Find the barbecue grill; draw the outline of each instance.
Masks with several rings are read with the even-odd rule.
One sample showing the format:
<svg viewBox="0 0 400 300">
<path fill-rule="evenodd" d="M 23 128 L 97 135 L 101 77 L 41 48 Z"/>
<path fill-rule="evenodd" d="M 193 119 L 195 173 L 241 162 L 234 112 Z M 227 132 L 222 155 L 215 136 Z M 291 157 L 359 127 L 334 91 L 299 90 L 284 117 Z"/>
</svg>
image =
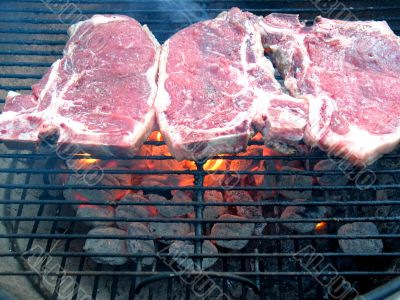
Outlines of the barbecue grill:
<svg viewBox="0 0 400 300">
<path fill-rule="evenodd" d="M 279 185 L 245 183 L 238 186 L 229 181 L 222 185 L 205 185 L 205 179 L 210 174 L 204 167 L 206 162 L 196 162 L 193 168 L 185 170 L 154 169 L 145 171 L 132 168 L 102 168 L 103 174 L 190 176 L 194 178 L 192 186 L 170 185 L 106 185 L 62 184 L 50 179 L 61 174 L 74 174 L 73 169 L 59 167 L 60 156 L 51 150 L 51 142 L 38 150 L 9 150 L 1 144 L 0 161 L 2 220 L 6 228 L 0 239 L 10 242 L 10 251 L 0 250 L 1 259 L 15 258 L 20 263 L 20 267 L 0 269 L 0 278 L 28 278 L 36 289 L 46 298 L 87 299 L 195 299 L 204 297 L 210 299 L 351 299 L 365 294 L 365 299 L 382 299 L 400 288 L 399 281 L 390 281 L 400 274 L 400 229 L 398 224 L 400 216 L 400 152 L 396 151 L 383 157 L 367 170 L 352 169 L 345 174 L 352 179 L 346 184 L 319 185 L 314 181 L 322 176 L 344 176 L 343 171 L 336 169 L 316 170 L 312 167 L 320 160 L 328 159 L 339 160 L 317 150 L 286 156 L 267 151 L 260 155 L 250 153 L 213 157 L 225 161 L 252 161 L 284 165 L 301 164 L 302 168 L 282 168 L 254 170 L 214 170 L 213 175 L 253 177 L 259 175 L 269 178 L 280 176 L 294 176 L 295 180 Z M 318 15 L 339 19 L 386 20 L 397 35 L 400 31 L 400 4 L 394 1 L 317 1 L 311 0 L 253 1 L 140 1 L 85 0 L 51 1 L 0 1 L 0 100 L 2 104 L 8 90 L 27 92 L 61 54 L 67 38 L 66 29 L 70 24 L 98 13 L 117 13 L 129 15 L 143 24 L 147 24 L 161 43 L 174 33 L 196 21 L 214 17 L 222 11 L 235 6 L 259 15 L 265 15 L 272 12 L 299 13 L 302 19 L 310 22 Z M 154 253 L 100 253 L 83 251 L 83 244 L 89 237 L 83 221 L 121 221 L 117 218 L 79 217 L 70 212 L 76 201 L 66 200 L 58 191 L 67 190 L 121 190 L 142 191 L 146 194 L 170 195 L 173 190 L 192 191 L 194 214 L 191 218 L 179 218 L 172 221 L 191 224 L 194 234 L 190 236 L 164 236 L 163 240 L 194 241 L 194 253 L 188 255 L 196 264 L 194 270 L 182 270 L 174 263 L 164 244 L 157 241 Z M 235 238 L 224 236 L 210 236 L 208 226 L 215 221 L 203 218 L 203 209 L 209 206 L 230 208 L 234 206 L 246 209 L 262 206 L 263 216 L 252 219 L 224 220 L 217 223 L 248 223 L 265 224 L 262 234 L 242 235 Z M 218 203 L 204 201 L 204 192 L 208 190 L 224 191 L 228 189 L 246 191 L 254 194 L 266 192 L 274 195 L 251 203 L 241 201 Z M 342 251 L 338 241 L 382 239 L 384 249 L 380 252 Z M 202 240 L 233 240 L 249 240 L 245 248 L 235 251 L 222 248 L 215 254 L 203 253 Z M 379 233 L 343 235 L 338 234 L 338 229 L 342 224 L 372 222 L 378 227 Z M 330 212 L 318 216 L 305 214 L 300 218 L 287 220 L 279 216 L 289 206 L 315 210 L 322 207 Z M 153 154 L 117 159 L 121 162 L 175 161 L 170 155 Z M 106 256 L 137 258 L 119 267 L 95 263 L 93 258 Z M 279 191 L 308 192 L 309 200 L 299 202 L 283 196 Z M 172 219 L 157 217 L 131 218 L 124 221 L 135 222 L 171 223 Z M 99 235 L 95 239 L 123 239 L 152 240 L 153 236 L 127 236 Z M 116 160 L 112 157 L 76 155 L 68 158 L 73 161 L 89 158 L 106 162 Z M 301 225 L 316 224 L 312 231 L 302 233 L 284 225 L 288 223 Z M 200 266 L 205 257 L 214 257 L 219 259 L 212 268 L 204 270 Z M 139 262 L 147 257 L 155 257 L 152 266 L 144 266 Z M 148 140 L 146 146 L 162 147 L 164 142 L 156 140 Z M 188 202 L 174 202 L 167 205 L 179 207 L 188 206 Z M 261 140 L 253 139 L 249 146 L 262 146 Z M 151 202 L 154 207 L 166 206 L 165 201 Z M 105 206 L 111 204 L 92 200 L 93 205 Z M 129 205 L 144 205 L 140 201 Z M 384 284 L 374 292 L 366 293 Z M 98 171 L 93 169 L 88 174 Z"/>
</svg>

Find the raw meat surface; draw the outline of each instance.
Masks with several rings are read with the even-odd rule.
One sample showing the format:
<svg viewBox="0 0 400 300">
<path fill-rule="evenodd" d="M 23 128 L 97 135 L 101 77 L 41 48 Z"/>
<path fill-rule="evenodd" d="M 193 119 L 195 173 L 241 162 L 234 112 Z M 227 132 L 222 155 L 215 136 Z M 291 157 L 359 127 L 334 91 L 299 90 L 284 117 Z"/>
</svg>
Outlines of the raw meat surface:
<svg viewBox="0 0 400 300">
<path fill-rule="evenodd" d="M 308 144 L 319 147 L 331 154 L 343 157 L 360 166 L 369 165 L 383 154 L 392 151 L 400 141 L 400 89 L 400 40 L 391 30 L 386 22 L 339 21 L 317 17 L 312 28 L 300 23 L 297 15 L 272 14 L 265 17 L 262 23 L 263 31 L 263 43 L 270 52 L 285 80 L 285 85 L 294 97 L 306 97 L 309 101 L 309 120 L 304 137 Z"/>
<path fill-rule="evenodd" d="M 25 143 L 30 146 L 35 146 L 47 135 L 58 135 L 58 146 L 62 149 L 72 148 L 91 153 L 128 156 L 134 154 L 154 128 L 155 114 L 153 106 L 157 88 L 156 81 L 160 46 L 146 26 L 142 26 L 132 18 L 120 15 L 95 15 L 90 19 L 73 25 L 69 30 L 70 38 L 64 50 L 64 57 L 56 61 L 41 80 L 32 87 L 32 95 L 22 95 L 12 92 L 8 94 L 3 112 L 0 116 L 0 140 L 10 144 L 18 144 Z"/>
<path fill-rule="evenodd" d="M 160 60 L 158 89 L 155 105 L 159 127 L 173 155 L 178 159 L 203 159 L 216 154 L 240 152 L 246 148 L 249 137 L 253 134 L 253 127 L 263 132 L 266 140 L 278 140 L 286 142 L 296 142 L 302 138 L 308 112 L 307 102 L 302 99 L 295 99 L 283 93 L 280 84 L 274 79 L 274 70 L 270 61 L 264 57 L 259 25 L 259 18 L 249 13 L 241 12 L 238 8 L 234 8 L 221 14 L 215 19 L 197 23 L 176 33 L 163 46 Z"/>
</svg>

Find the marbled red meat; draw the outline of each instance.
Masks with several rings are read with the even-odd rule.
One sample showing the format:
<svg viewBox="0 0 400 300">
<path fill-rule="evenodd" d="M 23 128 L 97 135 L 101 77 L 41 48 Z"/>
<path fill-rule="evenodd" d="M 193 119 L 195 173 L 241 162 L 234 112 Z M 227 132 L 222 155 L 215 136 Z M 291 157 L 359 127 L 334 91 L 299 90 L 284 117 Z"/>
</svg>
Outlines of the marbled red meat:
<svg viewBox="0 0 400 300">
<path fill-rule="evenodd" d="M 147 27 L 141 25 L 133 19 L 123 15 L 95 15 L 90 19 L 73 25 L 69 30 L 70 38 L 64 50 L 64 56 L 55 62 L 41 80 L 32 87 L 32 95 L 22 95 L 12 92 L 8 94 L 3 112 L 0 116 L 0 139 L 8 144 L 23 143 L 33 146 L 37 145 L 44 136 L 56 134 L 58 138 L 58 146 L 65 148 L 72 145 L 77 146 L 83 151 L 96 154 L 131 155 L 136 152 L 153 129 L 155 122 L 155 114 L 153 106 L 157 88 L 156 77 L 158 69 L 159 45 Z"/>
<path fill-rule="evenodd" d="M 255 129 L 263 132 L 266 140 L 281 140 L 285 142 L 296 142 L 302 139 L 308 111 L 307 102 L 302 99 L 297 99 L 283 93 L 280 85 L 274 77 L 274 70 L 270 61 L 265 57 L 261 39 L 258 17 L 235 8 L 221 14 L 217 18 L 197 23 L 176 33 L 163 46 L 160 60 L 158 89 L 155 106 L 159 127 L 174 157 L 178 159 L 201 159 L 215 154 L 240 152 L 245 149 L 249 138 Z"/>
<path fill-rule="evenodd" d="M 386 22 L 366 21 L 340 21 L 317 17 L 313 26 L 308 27 L 301 23 L 296 15 L 272 14 L 264 17 L 263 28 L 263 43 L 271 54 L 285 80 L 285 85 L 294 97 L 306 97 L 309 101 L 309 119 L 304 138 L 308 144 L 319 147 L 331 154 L 343 157 L 360 166 L 365 166 L 373 162 L 383 154 L 391 151 L 398 145 L 400 138 L 400 107 L 398 103 L 400 99 L 399 80 L 400 66 L 400 40 L 389 27 Z"/>
</svg>

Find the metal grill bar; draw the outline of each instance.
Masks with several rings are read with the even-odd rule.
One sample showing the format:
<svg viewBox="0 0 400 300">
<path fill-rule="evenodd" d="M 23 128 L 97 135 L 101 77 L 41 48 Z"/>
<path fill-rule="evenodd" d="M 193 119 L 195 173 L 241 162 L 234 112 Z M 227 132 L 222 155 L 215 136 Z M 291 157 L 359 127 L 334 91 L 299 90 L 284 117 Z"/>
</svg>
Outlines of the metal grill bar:
<svg viewBox="0 0 400 300">
<path fill-rule="evenodd" d="M 223 203 L 217 202 L 197 203 L 196 205 L 205 207 L 212 206 L 249 206 L 247 207 L 258 206 L 269 207 L 280 206 L 284 207 L 289 206 L 336 206 L 345 204 L 347 206 L 377 206 L 396 205 L 400 205 L 400 200 L 392 200 L 350 201 L 342 202 L 344 201 L 312 201 L 301 203 L 289 201 L 285 201 L 260 201 L 255 203 L 245 202 L 235 202 Z M 11 204 L 38 205 L 42 204 L 49 205 L 56 205 L 60 204 L 67 205 L 71 205 L 76 204 L 76 201 L 64 200 L 48 200 L 45 199 L 41 200 L 4 200 L 0 201 L 0 204 Z M 151 206 L 163 206 L 167 204 L 170 206 L 192 206 L 194 205 L 186 202 L 156 202 L 151 202 Z M 133 201 L 128 203 L 117 203 L 121 206 L 136 205 L 143 205 L 143 202 L 135 202 Z M 101 201 L 91 201 L 91 204 L 101 206 L 107 206 L 108 204 Z"/>
<path fill-rule="evenodd" d="M 187 187 L 177 186 L 159 187 L 124 185 L 119 186 L 99 185 L 92 187 L 85 185 L 64 185 L 62 188 L 60 185 L 32 184 L 0 184 L 0 188 L 13 189 L 36 189 L 41 190 L 45 189 L 50 190 L 58 190 L 61 188 L 75 189 L 90 190 L 96 189 L 107 190 L 130 190 L 134 191 L 145 190 L 145 191 L 150 190 L 157 192 L 177 190 L 188 191 L 203 191 L 210 190 L 223 191 L 227 189 L 220 186 L 196 187 Z M 230 190 L 257 191 L 263 190 L 264 191 L 284 190 L 291 191 L 289 190 L 310 191 L 316 190 L 321 191 L 334 191 L 338 189 L 358 191 L 359 188 L 352 186 L 339 185 L 332 187 L 312 186 L 294 185 L 292 186 L 281 186 L 277 189 L 272 187 L 259 187 L 253 186 L 243 187 L 235 186 L 230 188 Z M 396 190 L 400 188 L 398 184 L 391 184 L 389 185 L 381 185 L 372 187 L 368 185 L 360 185 L 361 188 L 377 190 L 394 189 Z"/>
<path fill-rule="evenodd" d="M 38 216 L 36 217 L 1 217 L 0 220 L 5 221 L 15 220 L 24 221 L 69 221 L 73 222 L 94 221 L 116 221 L 139 222 L 146 222 L 171 223 L 171 222 L 192 224 L 201 223 L 215 223 L 216 219 L 186 219 L 176 218 L 172 219 L 164 218 L 102 218 L 74 217 L 72 221 L 70 217 L 57 217 L 45 216 L 47 217 Z M 284 220 L 276 218 L 272 218 L 244 219 L 246 220 L 238 219 L 218 220 L 218 223 L 274 223 L 307 223 L 330 222 L 334 223 L 353 222 L 364 222 L 368 221 L 373 222 L 398 222 L 400 217 L 349 217 L 345 218 L 334 217 L 330 218 L 311 218 Z M 342 239 L 351 238 L 355 238 L 359 239 L 366 238 L 375 238 L 384 237 L 391 238 L 400 237 L 400 234 L 391 234 L 387 235 L 383 234 L 381 235 L 355 236 L 354 237 L 337 235 L 318 235 L 313 237 L 313 239 L 324 238 L 338 238 Z M 217 239 L 234 240 L 253 239 L 257 240 L 268 239 L 276 239 L 276 236 L 252 237 L 246 235 L 239 237 L 222 237 Z M 196 240 L 196 237 L 185 237 L 165 236 L 165 239 L 173 239 L 173 237 L 177 239 L 190 240 L 188 239 Z M 286 236 L 297 238 L 308 238 L 311 236 L 303 235 L 299 236 L 293 235 L 282 235 L 282 238 Z M 123 237 L 114 237 L 114 239 L 128 239 L 133 236 Z M 15 235 L 0 235 L 0 237 L 15 237 Z M 18 237 L 25 237 L 31 235 L 18 235 Z M 155 236 L 151 236 L 146 238 L 151 240 Z M 108 238 L 110 236 L 104 235 L 100 237 Z M 54 235 L 58 237 L 63 238 L 63 235 Z M 49 237 L 52 235 L 44 235 L 43 236 Z M 212 241 L 215 238 L 209 237 Z M 79 235 L 73 236 L 77 238 Z M 87 235 L 83 235 L 83 237 L 87 237 Z"/>
<path fill-rule="evenodd" d="M 306 171 L 300 170 L 288 171 L 284 170 L 280 171 L 227 171 L 217 170 L 212 172 L 213 175 L 223 174 L 230 175 L 236 174 L 239 175 L 293 175 L 312 176 L 317 177 L 329 175 L 343 175 L 343 171 L 337 170 L 315 171 Z M 193 175 L 204 176 L 210 174 L 210 171 L 198 170 L 186 170 L 182 171 L 168 170 L 125 170 L 103 169 L 104 174 L 124 174 L 147 175 L 163 175 L 161 174 L 170 175 Z M 81 174 L 84 172 L 76 168 L 67 170 L 63 169 L 44 169 L 39 168 L 34 170 L 30 169 L 11 168 L 3 169 L 0 168 L 0 173 L 13 174 L 13 173 L 36 174 Z M 370 169 L 376 174 L 399 174 L 400 169 Z M 99 172 L 95 170 L 86 170 L 84 174 L 90 174 Z M 68 186 L 58 186 L 61 188 L 63 187 L 68 188 Z M 373 188 L 378 187 L 375 184 Z M 115 186 L 117 189 L 119 186 Z"/>
<path fill-rule="evenodd" d="M 313 7 L 315 8 L 267 8 L 269 9 L 261 8 L 251 8 L 246 11 L 248 11 L 256 14 L 275 13 L 290 13 L 294 14 L 299 13 L 320 13 L 319 8 Z M 394 5 L 384 6 L 378 5 L 380 6 L 360 7 L 348 7 L 349 11 L 354 12 L 362 12 L 366 11 L 369 12 L 373 11 L 374 12 L 378 10 L 382 12 L 387 11 L 392 11 L 398 9 L 400 9 L 400 5 Z M 108 9 L 107 13 L 113 14 L 122 13 L 129 14 L 138 13 L 142 14 L 155 13 L 160 13 L 159 8 L 147 9 L 117 9 Z M 2 9 L 3 12 L 14 13 L 24 12 L 25 13 L 49 13 L 48 8 L 39 8 L 37 9 L 24 7 L 20 9 L 10 8 L 3 6 Z M 204 11 L 209 14 L 215 15 L 221 12 L 221 8 L 213 9 L 215 8 L 200 8 L 198 9 L 190 9 L 189 12 L 202 12 Z M 104 13 L 104 9 L 81 9 L 81 13 L 84 15 L 88 15 L 99 14 Z M 162 10 L 162 13 L 175 13 L 177 9 L 167 8 Z M 230 8 L 231 6 L 226 7 Z"/>
<path fill-rule="evenodd" d="M 154 272 L 150 271 L 109 271 L 104 270 L 100 272 L 94 271 L 84 271 L 50 272 L 46 273 L 47 276 L 72 276 L 76 275 L 85 276 L 151 276 L 155 275 L 162 277 L 172 277 L 171 272 L 161 271 Z M 309 272 L 261 272 L 257 273 L 253 272 L 235 272 L 235 275 L 230 275 L 233 277 L 241 276 L 246 277 L 272 276 L 285 277 L 308 277 L 310 276 Z M 350 277 L 369 276 L 396 276 L 400 275 L 400 272 L 383 272 L 377 271 L 373 272 L 367 271 L 364 272 L 360 271 L 342 271 L 341 275 Z M 193 271 L 185 274 L 185 276 L 200 276 L 198 275 L 206 276 L 225 277 L 222 272 L 201 271 L 199 272 Z M 30 276 L 32 275 L 37 276 L 36 271 L 23 271 L 9 272 L 3 271 L 5 272 L 0 272 L 0 276 Z M 332 272 L 320 272 L 320 276 L 334 276 L 338 273 Z"/>
<path fill-rule="evenodd" d="M 56 25 L 60 25 L 60 21 L 56 19 L 52 20 L 47 18 L 43 19 L 35 18 L 20 18 L 16 19 L 10 18 L 4 18 L 0 20 L 0 25 L 1 23 L 8 24 L 37 24 Z M 400 17 L 396 16 L 389 16 L 384 18 L 382 17 L 374 18 L 374 20 L 379 21 L 400 21 Z M 165 25 L 165 22 L 155 19 L 145 19 L 146 23 Z M 186 24 L 186 21 L 177 19 L 170 21 L 168 25 L 175 24 L 182 24 L 182 25 Z M 303 19 L 303 21 L 307 23 L 313 21 L 313 19 Z M 360 19 L 369 20 L 365 17 Z M 64 43 L 59 44 L 65 46 L 65 41 Z M 53 41 L 45 41 L 50 43 Z M 2 44 L 5 41 L 1 41 Z M 29 40 L 25 42 L 30 42 Z M 62 26 L 65 27 L 65 25 Z M 65 30 L 64 33 L 65 35 Z"/>
<path fill-rule="evenodd" d="M 237 156 L 232 155 L 216 156 L 208 158 L 211 160 L 219 159 L 226 160 L 261 160 L 265 161 L 272 160 L 277 160 L 294 161 L 299 160 L 303 161 L 308 160 L 310 161 L 328 159 L 327 155 L 320 152 L 313 152 L 308 155 L 298 155 L 286 156 L 282 155 L 264 156 L 255 156 L 251 155 Z M 0 153 L 0 158 L 36 159 L 35 160 L 54 158 L 59 158 L 58 154 L 26 153 Z M 173 156 L 168 155 L 162 156 L 157 155 L 151 156 L 143 156 L 138 155 L 130 157 L 118 157 L 117 160 L 175 160 Z M 71 156 L 61 153 L 61 157 L 65 159 L 71 160 L 87 158 L 106 160 L 117 159 L 112 156 L 96 155 L 84 156 L 86 155 L 78 156 Z M 394 153 L 383 155 L 383 157 L 379 160 L 392 160 L 400 158 L 400 154 Z M 147 141 L 144 145 L 150 145 L 157 146 L 166 145 L 162 142 Z M 263 145 L 263 142 L 250 141 L 248 146 L 259 145 Z M 340 159 L 330 158 L 334 160 L 338 160 Z M 329 169 L 327 172 L 331 172 Z M 307 172 L 306 170 L 301 172 Z"/>
<path fill-rule="evenodd" d="M 87 190 L 117 190 L 147 191 L 162 192 L 175 190 L 188 191 L 205 191 L 207 190 L 224 191 L 224 187 L 217 186 L 201 187 L 190 187 L 172 186 L 166 187 L 134 186 L 116 186 L 100 185 L 93 187 L 82 185 L 65 185 L 63 188 Z M 284 191 L 335 191 L 338 189 L 350 191 L 356 191 L 359 189 L 349 186 L 340 186 L 330 187 L 312 186 L 294 185 L 292 186 L 282 186 L 277 190 Z M 0 184 L 0 188 L 11 189 L 22 189 L 41 190 L 45 189 L 50 190 L 60 190 L 61 186 L 57 185 L 33 184 Z M 257 187 L 253 186 L 249 187 L 240 187 L 236 186 L 230 188 L 230 190 L 253 191 L 273 191 L 278 189 L 271 187 Z M 400 189 L 399 184 L 392 184 L 390 185 L 381 185 L 378 187 L 372 187 L 368 185 L 360 185 L 361 188 L 377 190 L 385 190 L 387 189 L 396 190 Z"/>
<path fill-rule="evenodd" d="M 376 257 L 380 256 L 385 257 L 399 257 L 400 252 L 382 253 L 330 253 L 326 252 L 312 253 L 299 253 L 295 252 L 291 253 L 250 253 L 243 252 L 239 253 L 228 253 L 208 254 L 204 253 L 200 254 L 188 254 L 188 257 L 194 257 L 201 258 L 205 257 L 232 258 L 240 258 L 244 257 L 253 258 L 270 258 L 277 257 L 292 258 L 294 255 L 303 257 L 307 257 L 317 255 L 321 255 L 325 257 Z M 0 257 L 12 257 L 16 255 L 25 256 L 27 257 L 39 254 L 63 257 L 79 257 L 83 256 L 90 257 L 98 257 L 102 256 L 119 257 L 173 257 L 173 255 L 163 253 L 155 254 L 117 254 L 109 252 L 100 253 L 94 252 L 53 252 L 55 251 L 47 252 L 24 251 L 22 252 L 0 252 Z"/>
</svg>

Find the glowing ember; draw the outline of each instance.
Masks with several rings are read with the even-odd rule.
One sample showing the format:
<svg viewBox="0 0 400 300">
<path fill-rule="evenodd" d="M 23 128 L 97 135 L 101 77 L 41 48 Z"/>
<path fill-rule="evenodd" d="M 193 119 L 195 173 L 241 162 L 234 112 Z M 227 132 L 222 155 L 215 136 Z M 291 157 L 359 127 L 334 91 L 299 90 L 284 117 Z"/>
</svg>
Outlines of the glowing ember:
<svg viewBox="0 0 400 300">
<path fill-rule="evenodd" d="M 90 158 L 90 154 L 88 153 L 83 153 L 79 154 L 75 154 L 78 156 L 82 156 L 87 157 L 89 158 L 78 159 L 79 163 L 85 165 L 89 165 L 97 163 L 101 160 L 98 159 Z"/>
<path fill-rule="evenodd" d="M 105 163 L 104 167 L 107 168 L 117 168 L 119 167 L 118 162 L 114 161 L 107 161 L 109 162 Z"/>
<path fill-rule="evenodd" d="M 83 196 L 78 193 L 76 193 L 75 197 L 77 201 L 82 202 L 89 202 L 89 199 L 88 198 Z M 78 207 L 85 207 L 86 204 L 79 204 Z"/>
<path fill-rule="evenodd" d="M 81 195 L 77 193 L 75 197 L 78 201 L 87 202 L 90 200 L 88 198 Z"/>
<path fill-rule="evenodd" d="M 158 141 L 162 141 L 163 139 L 161 133 L 162 132 L 157 132 L 156 139 Z"/>
<path fill-rule="evenodd" d="M 204 170 L 209 171 L 215 171 L 225 166 L 225 160 L 221 159 L 210 159 L 212 160 L 208 160 L 204 165 Z M 224 167 L 223 169 L 225 169 Z"/>
<path fill-rule="evenodd" d="M 220 157 L 209 159 L 204 163 L 203 168 L 207 173 L 204 179 L 204 186 L 222 185 L 227 179 L 232 185 L 237 183 L 244 184 L 261 185 L 263 181 L 264 175 L 256 175 L 252 176 L 242 175 L 237 175 L 215 174 L 216 171 L 222 171 L 226 170 L 235 171 L 265 171 L 264 162 L 261 160 L 255 160 L 243 159 L 231 160 L 223 159 L 224 154 L 221 154 Z M 178 161 L 166 159 L 168 160 L 147 160 L 145 169 L 152 170 L 197 170 L 196 162 L 189 160 Z M 164 185 L 170 185 L 189 186 L 193 185 L 193 176 L 189 175 L 185 176 L 179 175 L 174 176 L 170 175 L 145 175 L 142 184 L 147 183 L 154 184 L 157 182 Z M 172 156 L 169 151 L 167 145 L 143 145 L 140 155 L 149 156 Z M 271 155 L 275 154 L 273 150 L 267 148 L 263 145 L 252 145 L 244 152 L 237 154 L 239 156 L 256 156 Z M 148 141 L 159 142 L 164 140 L 160 131 L 154 131 L 149 136 Z M 258 133 L 251 140 L 261 142 L 263 140 L 262 134 Z M 236 183 L 231 183 L 229 178 L 236 180 Z"/>
<path fill-rule="evenodd" d="M 315 225 L 315 230 L 318 231 L 322 231 L 326 229 L 328 224 L 325 222 L 320 222 Z"/>
<path fill-rule="evenodd" d="M 153 131 L 148 138 L 149 141 L 163 141 L 162 135 L 160 131 Z"/>
<path fill-rule="evenodd" d="M 224 180 L 225 176 L 224 174 L 218 174 L 212 173 L 218 170 L 226 170 L 228 162 L 224 159 L 211 159 L 206 162 L 203 167 L 204 170 L 209 174 L 205 176 L 204 183 L 205 186 L 218 186 L 222 185 Z"/>
<path fill-rule="evenodd" d="M 218 170 L 225 170 L 226 168 L 226 160 L 222 159 L 209 159 L 211 160 L 207 160 L 203 167 L 204 170 L 206 171 L 210 171 L 210 172 Z M 186 160 L 182 161 L 182 166 L 190 170 L 195 170 L 197 169 L 196 165 L 194 161 L 193 161 Z"/>
<path fill-rule="evenodd" d="M 259 132 L 257 133 L 255 133 L 257 134 L 253 136 L 252 140 L 255 141 L 261 141 L 263 138 L 261 133 Z"/>
<path fill-rule="evenodd" d="M 187 169 L 190 170 L 195 170 L 197 169 L 196 165 L 194 161 L 185 160 L 183 161 L 182 162 L 182 167 Z"/>
</svg>

